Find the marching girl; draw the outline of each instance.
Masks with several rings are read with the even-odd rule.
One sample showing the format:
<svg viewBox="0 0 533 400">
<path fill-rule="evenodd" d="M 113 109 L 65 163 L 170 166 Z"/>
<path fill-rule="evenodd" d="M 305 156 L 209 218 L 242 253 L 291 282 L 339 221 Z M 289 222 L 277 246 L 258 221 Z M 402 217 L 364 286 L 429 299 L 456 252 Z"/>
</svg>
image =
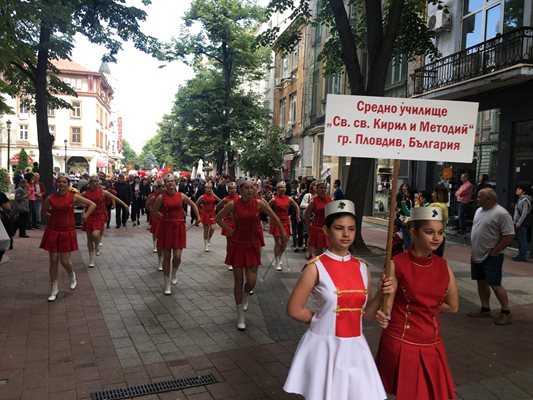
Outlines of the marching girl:
<svg viewBox="0 0 533 400">
<path fill-rule="evenodd" d="M 237 192 L 237 186 L 235 182 L 231 182 L 227 184 L 228 194 L 217 204 L 216 209 L 217 212 L 224 207 L 224 206 L 232 201 L 236 200 L 241 197 Z M 226 237 L 226 254 L 229 250 L 229 246 L 231 241 L 231 238 L 226 231 L 222 228 L 221 234 Z M 234 227 L 234 220 L 233 215 L 228 215 L 224 220 L 225 223 L 232 228 Z M 228 265 L 228 270 L 232 271 L 234 266 Z"/>
<path fill-rule="evenodd" d="M 307 207 L 304 214 L 304 220 L 309 229 L 309 237 L 307 245 L 307 254 L 316 255 L 314 253 L 322 251 L 329 246 L 328 240 L 323 229 L 324 221 L 324 210 L 326 205 L 332 201 L 332 198 L 326 194 L 327 190 L 327 184 L 322 181 L 316 181 L 317 195 L 312 198 L 311 202 Z M 310 221 L 310 217 L 311 213 L 315 214 L 312 223 Z"/>
<path fill-rule="evenodd" d="M 382 400 L 387 398 L 372 355 L 363 333 L 362 324 L 380 315 L 378 321 L 382 327 L 387 327 L 388 317 L 379 310 L 384 294 L 394 294 L 395 290 L 394 280 L 390 278 L 382 278 L 378 283 L 376 296 L 372 296 L 370 272 L 364 262 L 350 255 L 349 249 L 355 238 L 356 228 L 354 204 L 348 200 L 340 200 L 326 204 L 323 230 L 330 244 L 327 251 L 315 258 L 305 266 L 290 296 L 287 307 L 288 315 L 298 321 L 309 324 L 309 328 L 303 336 L 295 353 L 284 388 L 286 392 L 302 394 L 307 400 Z M 315 301 L 316 312 L 305 306 L 311 293 Z"/>
<path fill-rule="evenodd" d="M 82 224 L 82 230 L 86 232 L 87 240 L 87 245 L 89 253 L 89 262 L 88 267 L 91 268 L 95 267 L 95 255 L 98 256 L 101 254 L 100 245 L 104 228 L 108 218 L 106 207 L 106 197 L 118 203 L 125 207 L 128 207 L 124 202 L 112 194 L 102 188 L 98 175 L 92 175 L 89 179 L 87 187 L 82 196 L 90 200 L 96 204 L 96 208 L 91 215 L 87 217 L 86 221 Z"/>
<path fill-rule="evenodd" d="M 291 237 L 291 222 L 289 216 L 289 207 L 292 206 L 295 210 L 297 223 L 300 224 L 300 212 L 298 204 L 290 197 L 285 194 L 286 190 L 286 183 L 282 181 L 276 184 L 277 191 L 275 196 L 270 200 L 269 204 L 282 223 L 286 236 Z M 274 257 L 273 264 L 278 271 L 282 271 L 282 256 L 285 250 L 285 244 L 282 243 L 281 233 L 275 224 L 270 225 L 269 233 L 273 235 L 275 243 L 274 250 Z"/>
<path fill-rule="evenodd" d="M 441 207 L 416 207 L 411 210 L 411 232 L 412 246 L 408 251 L 393 257 L 393 273 L 398 283 L 398 291 L 388 299 L 389 309 L 392 304 L 391 318 L 387 328 L 383 330 L 376 360 L 386 392 L 396 395 L 396 400 L 447 400 L 456 398 L 454 386 L 441 336 L 439 313 L 453 313 L 458 311 L 458 293 L 453 273 L 445 260 L 434 253 L 444 239 L 443 213 Z"/>
<path fill-rule="evenodd" d="M 248 309 L 248 296 L 250 291 L 254 289 L 256 283 L 258 267 L 260 263 L 260 254 L 261 240 L 257 227 L 260 222 L 259 212 L 263 212 L 270 218 L 271 222 L 277 225 L 282 235 L 282 243 L 286 244 L 288 238 L 279 219 L 266 202 L 255 198 L 256 193 L 252 181 L 243 181 L 239 186 L 241 197 L 229 203 L 216 215 L 216 223 L 227 232 L 231 240 L 225 263 L 233 266 L 234 284 L 234 296 L 237 308 L 237 328 L 244 331 L 246 327 L 244 312 Z M 225 218 L 232 214 L 236 223 L 234 227 L 228 226 L 225 222 Z"/>
<path fill-rule="evenodd" d="M 75 227 L 74 206 L 75 203 L 86 206 L 81 216 L 82 223 L 86 221 L 96 208 L 96 204 L 80 195 L 77 192 L 70 189 L 70 180 L 66 174 L 60 173 L 56 180 L 57 192 L 50 195 L 44 202 L 41 212 L 44 218 L 48 213 L 49 218 L 47 227 L 43 235 L 40 247 L 49 252 L 50 266 L 49 264 L 50 284 L 50 289 L 48 301 L 55 301 L 58 293 L 58 264 L 60 263 L 69 275 L 69 286 L 72 291 L 77 287 L 77 281 L 71 260 L 71 252 L 78 250 L 78 245 Z"/>
<path fill-rule="evenodd" d="M 221 200 L 218 196 L 213 193 L 213 187 L 211 183 L 207 183 L 205 186 L 205 192 L 200 196 L 196 202 L 196 204 L 200 211 L 200 220 L 203 227 L 204 247 L 204 251 L 209 252 L 210 250 L 210 241 L 215 229 L 215 204 L 220 202 Z"/>
<path fill-rule="evenodd" d="M 177 285 L 177 273 L 181 260 L 182 251 L 186 246 L 186 238 L 185 219 L 183 207 L 183 203 L 190 205 L 192 210 L 199 216 L 199 213 L 195 203 L 188 197 L 182 193 L 177 191 L 175 177 L 171 174 L 167 174 L 164 179 L 165 189 L 156 199 L 152 208 L 154 214 L 160 218 L 160 224 L 157 236 L 157 248 L 162 250 L 163 254 L 164 294 L 171 295 L 171 288 L 170 284 Z M 171 266 L 171 257 L 172 259 L 172 279 L 170 278 Z"/>
<path fill-rule="evenodd" d="M 148 216 L 150 225 L 150 233 L 152 233 L 153 245 L 154 245 L 153 252 L 158 254 L 158 270 L 163 272 L 163 250 L 157 247 L 157 236 L 160 224 L 160 219 L 153 211 L 153 206 L 156 199 L 163 191 L 164 186 L 162 180 L 157 180 L 154 185 L 154 190 L 148 197 L 146 201 L 145 207 L 148 212 Z"/>
</svg>

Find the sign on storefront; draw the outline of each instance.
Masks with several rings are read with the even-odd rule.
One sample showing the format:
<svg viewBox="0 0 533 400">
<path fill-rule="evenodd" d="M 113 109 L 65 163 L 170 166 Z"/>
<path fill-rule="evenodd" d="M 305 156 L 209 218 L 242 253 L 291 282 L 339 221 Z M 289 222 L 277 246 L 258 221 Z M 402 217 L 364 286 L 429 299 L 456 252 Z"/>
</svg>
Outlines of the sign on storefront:
<svg viewBox="0 0 533 400">
<path fill-rule="evenodd" d="M 443 161 L 468 163 L 472 161 L 478 109 L 478 103 L 455 101 L 431 100 L 361 96 L 335 95 L 329 94 L 327 98 L 323 155 L 370 158 L 383 158 L 413 160 Z"/>
</svg>

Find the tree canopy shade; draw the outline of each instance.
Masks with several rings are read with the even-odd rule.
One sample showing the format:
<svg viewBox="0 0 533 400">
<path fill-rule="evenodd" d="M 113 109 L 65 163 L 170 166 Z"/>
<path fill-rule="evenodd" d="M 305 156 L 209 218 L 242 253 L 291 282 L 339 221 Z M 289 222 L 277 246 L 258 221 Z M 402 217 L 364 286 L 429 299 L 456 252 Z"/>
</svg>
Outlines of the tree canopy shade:
<svg viewBox="0 0 533 400">
<path fill-rule="evenodd" d="M 108 50 L 102 60 L 115 61 L 123 41 L 132 41 L 137 49 L 154 54 L 157 49 L 157 40 L 142 33 L 138 22 L 145 20 L 146 14 L 141 8 L 125 5 L 125 0 L 50 0 L 36 1 L 14 0 L 0 0 L 0 72 L 4 75 L 0 80 L 0 91 L 13 95 L 22 93 L 31 96 L 36 114 L 41 171 L 41 177 L 48 191 L 52 191 L 52 150 L 54 139 L 49 132 L 47 114 L 49 108 L 70 107 L 54 95 L 61 94 L 77 95 L 74 91 L 57 77 L 58 72 L 50 61 L 58 59 L 70 59 L 75 42 L 74 37 L 77 33 L 84 35 L 92 42 L 103 46 Z M 150 4 L 149 0 L 141 0 L 143 6 Z"/>
<path fill-rule="evenodd" d="M 395 56 L 406 56 L 411 59 L 418 55 L 428 54 L 434 56 L 439 55 L 432 41 L 434 33 L 428 29 L 425 23 L 425 10 L 428 3 L 437 4 L 439 8 L 444 8 L 439 0 L 298 0 L 271 0 L 268 7 L 269 14 L 291 10 L 291 18 L 294 22 L 289 30 L 280 34 L 279 28 L 275 27 L 265 32 L 257 38 L 260 44 L 270 43 L 279 51 L 288 51 L 300 38 L 297 32 L 305 25 L 320 25 L 328 28 L 329 36 L 323 46 L 320 58 L 324 63 L 324 70 L 326 74 L 343 71 L 346 75 L 352 95 L 384 96 L 388 65 Z M 352 158 L 347 181 L 346 197 L 355 202 L 356 212 L 357 233 L 355 244 L 356 248 L 365 249 L 366 245 L 361 234 L 362 220 L 368 186 L 368 177 L 372 175 L 373 159 Z M 360 57 L 363 50 L 367 53 L 367 64 L 364 69 Z M 312 8 L 318 3 L 318 11 Z M 367 71 L 365 77 L 363 70 Z"/>
<path fill-rule="evenodd" d="M 216 110 L 212 116 L 218 118 L 216 129 L 201 132 L 195 144 L 203 143 L 203 139 L 209 138 L 209 146 L 216 146 L 213 156 L 216 161 L 218 173 L 222 172 L 224 161 L 227 157 L 230 175 L 234 177 L 235 173 L 234 152 L 232 145 L 233 136 L 231 120 L 235 119 L 233 99 L 236 90 L 242 82 L 250 82 L 261 78 L 269 61 L 269 50 L 254 46 L 254 38 L 259 25 L 264 19 L 264 9 L 247 0 L 193 0 L 190 8 L 184 18 L 185 28 L 179 38 L 167 45 L 161 57 L 166 61 L 181 60 L 193 66 L 197 72 L 204 70 L 216 72 L 221 78 L 214 90 L 218 91 L 218 98 L 212 104 Z M 192 157 L 194 151 L 188 151 Z M 210 154 L 210 150 L 202 153 Z"/>
</svg>

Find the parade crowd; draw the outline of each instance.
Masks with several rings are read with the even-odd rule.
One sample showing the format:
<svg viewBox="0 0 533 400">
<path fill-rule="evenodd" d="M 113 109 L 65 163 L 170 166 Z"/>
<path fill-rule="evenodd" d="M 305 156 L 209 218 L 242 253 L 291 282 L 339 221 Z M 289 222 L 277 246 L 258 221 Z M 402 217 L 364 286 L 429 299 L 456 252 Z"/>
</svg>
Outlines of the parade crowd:
<svg viewBox="0 0 533 400">
<path fill-rule="evenodd" d="M 227 241 L 225 263 L 233 275 L 236 324 L 237 330 L 245 330 L 249 298 L 255 288 L 266 233 L 274 238 L 274 257 L 268 266 L 283 271 L 283 257 L 288 248 L 305 256 L 305 265 L 288 301 L 287 313 L 290 317 L 309 325 L 296 351 L 284 388 L 287 392 L 301 394 L 307 399 L 387 399 L 387 393 L 395 395 L 398 400 L 457 398 L 441 337 L 440 313 L 457 313 L 459 300 L 454 275 L 445 258 L 445 228 L 449 219 L 449 195 L 447 186 L 440 184 L 431 190 L 414 191 L 406 184 L 401 185 L 396 197 L 394 245 L 391 273 L 373 285 L 366 262 L 349 254 L 356 232 L 354 203 L 344 198 L 339 179 L 333 182 L 304 178 L 290 182 L 256 178 L 240 178 L 234 181 L 222 176 L 201 180 L 170 173 L 157 177 L 136 174 L 111 176 L 86 174 L 76 178 L 60 172 L 55 178 L 54 191 L 48 196 L 39 178 L 38 164 L 33 171 L 17 174 L 15 196 L 12 202 L 1 193 L 2 219 L 11 239 L 18 228 L 20 238 L 29 237 L 26 230 L 38 229 L 46 216 L 47 224 L 40 246 L 49 253 L 50 288 L 48 302 L 57 301 L 59 263 L 68 273 L 70 290 L 76 289 L 77 281 L 70 254 L 78 249 L 75 207 L 79 207 L 81 228 L 86 234 L 90 269 L 97 266 L 97 257 L 101 254 L 105 229 L 110 228 L 113 208 L 115 229 L 139 225 L 145 217 L 153 240 L 151 251 L 158 254 L 157 270 L 162 271 L 163 293 L 169 296 L 180 281 L 179 270 L 183 252 L 187 246 L 187 225 L 203 225 L 204 252 L 209 252 L 216 224 Z M 471 232 L 472 251 L 471 274 L 477 285 L 480 301 L 480 311 L 468 315 L 473 318 L 492 318 L 489 300 L 493 292 L 502 307 L 494 324 L 507 326 L 512 320 L 506 291 L 502 284 L 503 251 L 517 235 L 519 245 L 518 262 L 526 259 L 525 234 L 532 202 L 523 186 L 516 187 L 517 203 L 513 216 L 497 203 L 496 192 L 487 184 L 475 188 L 465 173 L 460 176 L 462 184 L 456 192 L 459 234 L 466 231 L 466 206 L 474 196 L 478 206 L 473 217 Z M 374 360 L 363 334 L 363 322 L 376 320 L 382 330 L 378 353 Z M 311 295 L 315 301 L 313 309 L 308 306 Z"/>
</svg>

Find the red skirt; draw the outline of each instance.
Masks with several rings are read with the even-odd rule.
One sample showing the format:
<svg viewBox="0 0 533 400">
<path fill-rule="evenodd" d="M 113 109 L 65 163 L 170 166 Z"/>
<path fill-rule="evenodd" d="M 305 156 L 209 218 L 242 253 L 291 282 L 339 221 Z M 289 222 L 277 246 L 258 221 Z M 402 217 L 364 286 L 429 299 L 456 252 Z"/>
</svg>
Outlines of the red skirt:
<svg viewBox="0 0 533 400">
<path fill-rule="evenodd" d="M 78 250 L 77 236 L 75 230 L 60 231 L 48 229 L 46 229 L 43 235 L 40 247 L 41 248 L 52 253 L 63 253 L 70 252 Z"/>
<path fill-rule="evenodd" d="M 455 388 L 448 364 L 444 346 L 442 342 L 431 345 L 422 345 L 412 344 L 382 333 L 378 353 L 376 359 L 377 364 L 386 392 L 397 396 L 397 400 L 427 400 L 434 399 L 441 400 L 456 399 Z"/>
<path fill-rule="evenodd" d="M 98 218 L 90 218 L 85 221 L 82 226 L 82 230 L 86 232 L 99 231 L 103 231 L 105 223 L 107 220 L 104 221 L 101 217 L 96 217 Z"/>
<path fill-rule="evenodd" d="M 186 234 L 185 221 L 181 220 L 175 220 L 171 221 L 165 220 L 160 221 L 159 229 L 157 235 L 157 248 L 165 250 L 174 249 L 182 249 L 186 247 Z"/>
<path fill-rule="evenodd" d="M 260 247 L 264 247 L 265 245 L 263 229 L 260 223 L 257 228 L 260 241 Z"/>
<path fill-rule="evenodd" d="M 259 242 L 238 243 L 231 241 L 225 261 L 225 264 L 233 266 L 235 268 L 248 268 L 261 265 L 261 258 L 260 247 Z"/>
<path fill-rule="evenodd" d="M 155 234 L 157 235 L 159 230 L 160 224 L 160 219 L 155 217 L 152 217 L 152 215 L 150 215 L 150 233 Z"/>
<path fill-rule="evenodd" d="M 234 223 L 232 219 L 230 218 L 224 218 L 224 222 L 231 228 L 233 229 L 234 227 Z M 228 237 L 228 232 L 223 229 L 221 231 L 221 235 Z"/>
<path fill-rule="evenodd" d="M 203 225 L 211 225 L 215 224 L 215 218 L 216 216 L 214 212 L 200 212 L 200 220 Z"/>
<path fill-rule="evenodd" d="M 269 233 L 275 237 L 281 237 L 282 235 L 276 223 L 271 222 Z M 291 222 L 289 221 L 281 221 L 283 227 L 287 237 L 291 237 Z"/>
<path fill-rule="evenodd" d="M 311 226 L 308 243 L 308 247 L 316 248 L 317 249 L 324 248 L 328 248 L 330 244 L 324 232 L 322 227 L 319 227 Z"/>
</svg>

